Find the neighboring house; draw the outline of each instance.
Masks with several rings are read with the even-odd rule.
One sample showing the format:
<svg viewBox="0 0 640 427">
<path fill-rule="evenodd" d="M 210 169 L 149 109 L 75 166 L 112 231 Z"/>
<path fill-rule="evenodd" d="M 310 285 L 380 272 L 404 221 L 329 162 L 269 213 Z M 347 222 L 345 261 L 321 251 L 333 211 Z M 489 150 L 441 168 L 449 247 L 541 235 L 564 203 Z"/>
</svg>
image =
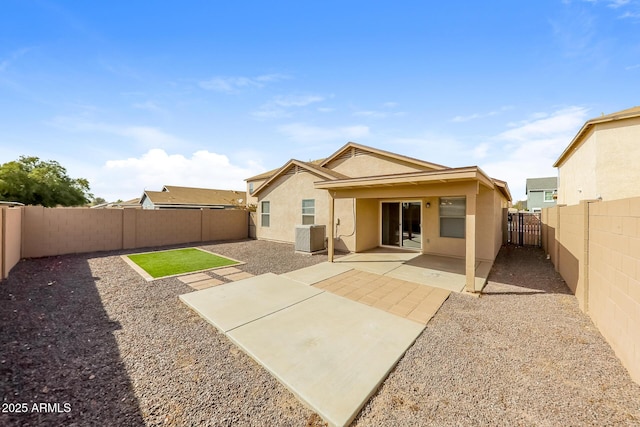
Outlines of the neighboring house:
<svg viewBox="0 0 640 427">
<path fill-rule="evenodd" d="M 612 200 L 640 196 L 640 169 L 637 164 L 640 157 L 640 107 L 634 107 L 629 109 L 595 118 L 587 121 L 553 166 L 558 168 L 558 204 L 574 205 L 583 200 L 591 200 L 595 199 Z"/>
<path fill-rule="evenodd" d="M 544 208 L 552 207 L 556 205 L 557 187 L 557 177 L 546 177 L 544 178 L 528 178 L 526 181 L 526 187 L 527 199 L 525 208 L 531 212 L 540 212 Z"/>
<path fill-rule="evenodd" d="M 245 206 L 246 202 L 246 193 L 241 191 L 210 189 L 173 186 L 164 186 L 162 191 L 153 191 L 145 190 L 139 202 L 143 209 L 232 209 Z"/>
<path fill-rule="evenodd" d="M 132 208 L 137 209 L 141 208 L 140 199 L 136 198 L 127 201 L 113 202 L 108 202 L 97 205 L 91 206 L 91 209 L 120 208 Z"/>
<path fill-rule="evenodd" d="M 280 168 L 247 179 L 248 202 L 257 204 L 256 234 L 258 239 L 294 242 L 296 224 L 321 224 L 327 226 L 329 260 L 333 259 L 334 250 L 358 252 L 382 246 L 410 249 L 424 253 L 467 258 L 467 286 L 474 287 L 475 260 L 493 261 L 502 243 L 503 217 L 511 197 L 507 183 L 488 177 L 479 167 L 452 168 L 350 142 L 325 159 L 309 162 L 291 159 Z"/>
</svg>

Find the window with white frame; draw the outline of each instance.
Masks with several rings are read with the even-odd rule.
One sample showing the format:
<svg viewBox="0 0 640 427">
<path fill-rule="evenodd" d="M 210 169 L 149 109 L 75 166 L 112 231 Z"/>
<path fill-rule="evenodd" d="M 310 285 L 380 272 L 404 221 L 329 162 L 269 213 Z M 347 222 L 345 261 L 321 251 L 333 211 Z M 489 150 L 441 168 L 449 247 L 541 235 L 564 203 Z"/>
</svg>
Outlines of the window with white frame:
<svg viewBox="0 0 640 427">
<path fill-rule="evenodd" d="M 544 193 L 544 202 L 552 202 L 554 201 L 553 194 L 554 196 L 554 191 L 550 190 L 545 190 Z"/>
<path fill-rule="evenodd" d="M 261 226 L 264 227 L 269 227 L 270 225 L 270 202 L 268 201 L 265 201 L 261 202 Z"/>
<path fill-rule="evenodd" d="M 254 190 L 254 184 L 255 183 L 251 182 L 249 184 L 249 194 L 253 194 Z"/>
<path fill-rule="evenodd" d="M 315 224 L 315 199 L 303 199 L 302 202 L 302 225 L 310 225 Z"/>
<path fill-rule="evenodd" d="M 465 238 L 466 216 L 466 197 L 448 197 L 446 198 L 440 198 L 439 214 L 440 218 L 440 237 L 461 238 Z"/>
</svg>

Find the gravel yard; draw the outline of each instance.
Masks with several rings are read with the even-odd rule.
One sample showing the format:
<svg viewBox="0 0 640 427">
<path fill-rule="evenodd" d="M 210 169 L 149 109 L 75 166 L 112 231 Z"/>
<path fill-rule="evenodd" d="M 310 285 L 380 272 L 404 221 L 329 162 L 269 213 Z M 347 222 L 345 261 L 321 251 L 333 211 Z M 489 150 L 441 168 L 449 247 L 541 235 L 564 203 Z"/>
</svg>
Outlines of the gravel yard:
<svg viewBox="0 0 640 427">
<path fill-rule="evenodd" d="M 173 277 L 147 283 L 118 257 L 125 251 L 34 259 L 20 262 L 0 285 L 0 389 L 3 403 L 0 425 L 323 425 L 322 421 L 257 364 L 178 300 L 177 296 L 194 290 Z M 573 297 L 540 250 L 508 247 L 501 250 L 482 297 L 452 294 L 354 422 L 358 425 L 640 425 L 640 386 L 633 383 L 589 318 L 580 312 Z M 291 245 L 254 241 L 204 245 L 205 249 L 248 263 L 238 268 L 254 274 L 273 272 L 279 274 L 327 260 L 325 256 L 295 255 Z M 32 404 L 49 402 L 49 407 Z"/>
</svg>

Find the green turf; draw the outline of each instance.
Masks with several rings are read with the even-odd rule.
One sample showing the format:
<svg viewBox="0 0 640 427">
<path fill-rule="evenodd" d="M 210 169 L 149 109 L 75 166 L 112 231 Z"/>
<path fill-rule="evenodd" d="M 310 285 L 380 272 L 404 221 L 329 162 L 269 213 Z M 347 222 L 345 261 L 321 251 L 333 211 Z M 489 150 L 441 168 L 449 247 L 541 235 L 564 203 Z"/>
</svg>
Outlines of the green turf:
<svg viewBox="0 0 640 427">
<path fill-rule="evenodd" d="M 197 271 L 238 264 L 238 262 L 210 253 L 193 248 L 181 249 L 138 254 L 128 256 L 131 260 L 143 269 L 154 278 L 176 275 Z"/>
</svg>

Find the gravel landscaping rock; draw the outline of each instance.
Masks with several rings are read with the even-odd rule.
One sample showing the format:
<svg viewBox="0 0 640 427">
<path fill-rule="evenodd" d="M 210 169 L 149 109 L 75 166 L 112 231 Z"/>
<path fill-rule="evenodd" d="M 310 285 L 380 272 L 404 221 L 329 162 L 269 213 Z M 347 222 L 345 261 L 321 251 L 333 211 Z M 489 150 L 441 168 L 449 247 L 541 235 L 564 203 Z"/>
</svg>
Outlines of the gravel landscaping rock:
<svg viewBox="0 0 640 427">
<path fill-rule="evenodd" d="M 20 262 L 0 285 L 0 391 L 4 410 L 0 415 L 0 425 L 292 425 L 324 425 L 322 420 L 302 404 L 281 384 L 216 330 L 178 300 L 177 296 L 194 290 L 174 277 L 147 283 L 118 256 L 127 252 L 111 252 L 34 259 Z M 477 297 L 453 293 L 354 422 L 359 425 L 640 425 L 640 386 L 634 383 L 588 317 L 579 311 L 576 301 L 540 250 L 504 247 L 498 257 L 483 296 Z M 291 245 L 260 241 L 245 241 L 203 245 L 204 249 L 247 262 L 237 268 L 256 275 L 268 272 L 279 274 L 325 261 L 326 255 L 295 255 Z"/>
</svg>

